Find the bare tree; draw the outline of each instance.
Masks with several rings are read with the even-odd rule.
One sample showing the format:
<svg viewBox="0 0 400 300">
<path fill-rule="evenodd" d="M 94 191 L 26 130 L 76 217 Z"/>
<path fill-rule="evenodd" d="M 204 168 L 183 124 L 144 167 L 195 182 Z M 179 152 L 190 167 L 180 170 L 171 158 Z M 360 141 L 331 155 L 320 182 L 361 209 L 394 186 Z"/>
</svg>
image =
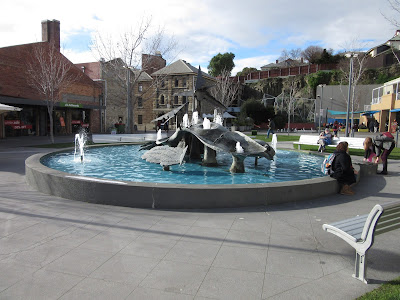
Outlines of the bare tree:
<svg viewBox="0 0 400 300">
<path fill-rule="evenodd" d="M 217 77 L 217 81 L 214 87 L 210 91 L 211 95 L 215 98 L 225 106 L 227 107 L 231 105 L 238 97 L 240 92 L 240 82 L 234 82 L 228 70 L 224 69 L 221 73 L 221 75 Z"/>
<path fill-rule="evenodd" d="M 357 86 L 361 79 L 366 69 L 366 63 L 369 57 L 370 56 L 359 50 L 365 48 L 364 46 L 359 46 L 355 47 L 354 45 L 361 45 L 356 39 L 350 42 L 348 47 L 344 47 L 345 51 L 345 56 L 350 59 L 342 60 L 339 64 L 339 68 L 342 72 L 344 81 L 343 84 L 351 83 L 350 99 L 346 99 L 350 102 L 351 121 L 351 127 L 352 129 L 354 124 L 353 112 L 358 109 L 360 104 L 360 100 L 357 96 Z"/>
<path fill-rule="evenodd" d="M 146 71 L 146 67 L 152 64 L 151 60 L 156 56 L 160 56 L 166 58 L 171 55 L 176 51 L 177 45 L 173 37 L 167 38 L 164 29 L 159 28 L 154 31 L 151 29 L 152 18 L 142 18 L 139 24 L 135 27 L 122 33 L 117 39 L 98 33 L 92 41 L 92 49 L 99 59 L 107 62 L 107 66 L 104 70 L 107 74 L 109 78 L 113 78 L 114 84 L 120 87 L 120 92 L 125 94 L 126 99 L 119 97 L 120 101 L 126 103 L 126 108 L 127 130 L 129 134 L 134 131 L 134 116 L 133 111 L 138 99 L 135 95 L 134 88 L 142 78 Z M 161 80 L 161 77 L 156 77 L 152 83 L 152 87 L 158 84 L 157 80 Z M 145 53 L 150 55 L 141 55 Z"/>
<path fill-rule="evenodd" d="M 306 61 L 307 60 L 310 64 L 314 63 L 319 59 L 320 59 L 323 52 L 323 48 L 319 46 L 308 46 L 302 53 L 302 55 Z"/>
<path fill-rule="evenodd" d="M 300 48 L 298 48 L 296 49 L 287 50 L 287 49 L 282 50 L 281 56 L 280 56 L 279 60 L 282 61 L 286 61 L 290 59 L 291 60 L 300 60 L 302 56 L 302 52 Z"/>
<path fill-rule="evenodd" d="M 394 27 L 398 28 L 400 27 L 400 23 L 398 17 L 400 13 L 400 0 L 387 0 L 387 4 L 388 3 L 390 7 L 392 12 L 394 13 L 393 16 L 389 16 L 384 14 L 383 15 Z"/>
<path fill-rule="evenodd" d="M 284 85 L 282 93 L 276 98 L 276 103 L 275 107 L 277 111 L 283 112 L 287 112 L 288 122 L 287 120 L 288 126 L 288 135 L 290 132 L 290 124 L 293 115 L 293 121 L 295 116 L 298 112 L 298 108 L 302 106 L 304 102 L 302 98 L 299 98 L 299 93 L 301 89 L 300 82 L 296 80 L 296 76 L 293 76 L 288 78 Z"/>
<path fill-rule="evenodd" d="M 78 80 L 80 76 L 80 72 L 73 72 L 71 68 L 74 68 L 73 64 L 61 54 L 54 44 L 50 43 L 38 43 L 33 46 L 33 50 L 26 63 L 26 72 L 28 84 L 35 89 L 42 95 L 43 95 L 46 101 L 50 124 L 50 134 L 51 142 L 54 143 L 53 116 L 54 104 L 60 100 L 62 91 L 63 91 L 74 82 Z"/>
</svg>

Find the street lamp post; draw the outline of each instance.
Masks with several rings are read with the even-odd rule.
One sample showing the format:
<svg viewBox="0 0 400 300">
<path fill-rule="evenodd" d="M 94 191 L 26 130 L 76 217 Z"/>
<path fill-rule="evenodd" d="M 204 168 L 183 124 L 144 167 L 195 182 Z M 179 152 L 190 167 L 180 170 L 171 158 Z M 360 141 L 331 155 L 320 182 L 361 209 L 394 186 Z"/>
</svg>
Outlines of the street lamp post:
<svg viewBox="0 0 400 300">
<path fill-rule="evenodd" d="M 345 126 L 346 133 L 346 137 L 349 137 L 349 132 L 350 130 L 354 130 L 352 128 L 349 130 L 349 116 L 350 112 L 351 94 L 351 90 L 353 71 L 353 57 L 357 57 L 358 55 L 354 53 L 349 53 L 345 55 L 348 58 L 350 58 L 350 64 L 349 79 L 348 98 L 347 104 L 346 123 L 346 128 Z M 353 106 L 352 108 L 352 124 L 353 122 Z M 354 135 L 353 131 L 352 134 L 353 135 Z"/>
<path fill-rule="evenodd" d="M 326 87 L 326 84 L 319 84 L 321 85 L 317 85 L 321 88 L 321 96 L 317 95 L 317 97 L 320 97 L 319 114 L 319 131 L 321 131 L 321 116 L 323 95 L 323 89 L 325 85 Z"/>
</svg>

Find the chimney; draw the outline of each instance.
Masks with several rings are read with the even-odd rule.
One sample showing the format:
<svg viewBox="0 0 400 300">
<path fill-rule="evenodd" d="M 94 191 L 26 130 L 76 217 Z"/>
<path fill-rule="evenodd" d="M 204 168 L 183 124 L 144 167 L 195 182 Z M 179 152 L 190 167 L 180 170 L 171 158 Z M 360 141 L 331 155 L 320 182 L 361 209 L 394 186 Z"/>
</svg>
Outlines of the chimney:
<svg viewBox="0 0 400 300">
<path fill-rule="evenodd" d="M 400 34 L 400 29 L 397 29 L 396 32 L 395 36 L 399 36 Z"/>
<path fill-rule="evenodd" d="M 42 21 L 42 41 L 45 42 L 53 43 L 55 47 L 59 52 L 60 48 L 60 21 L 56 20 L 46 20 Z"/>
</svg>

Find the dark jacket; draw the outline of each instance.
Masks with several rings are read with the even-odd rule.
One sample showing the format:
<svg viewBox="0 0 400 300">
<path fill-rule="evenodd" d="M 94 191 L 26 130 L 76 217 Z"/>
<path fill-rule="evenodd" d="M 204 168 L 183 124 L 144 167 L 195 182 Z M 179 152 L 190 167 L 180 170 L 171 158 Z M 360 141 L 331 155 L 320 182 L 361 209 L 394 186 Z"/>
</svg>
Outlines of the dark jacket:
<svg viewBox="0 0 400 300">
<path fill-rule="evenodd" d="M 384 149 L 388 150 L 394 147 L 394 140 L 392 137 L 385 135 L 388 133 L 382 133 L 377 136 L 373 138 L 373 144 L 375 147 L 375 152 L 378 158 L 382 153 Z"/>
<path fill-rule="evenodd" d="M 351 185 L 351 184 L 356 182 L 356 178 L 354 172 L 350 155 L 343 151 L 337 151 L 337 150 L 333 153 L 335 154 L 335 158 L 333 162 L 332 168 L 333 172 L 330 176 L 336 179 L 339 183 L 344 184 Z"/>
</svg>

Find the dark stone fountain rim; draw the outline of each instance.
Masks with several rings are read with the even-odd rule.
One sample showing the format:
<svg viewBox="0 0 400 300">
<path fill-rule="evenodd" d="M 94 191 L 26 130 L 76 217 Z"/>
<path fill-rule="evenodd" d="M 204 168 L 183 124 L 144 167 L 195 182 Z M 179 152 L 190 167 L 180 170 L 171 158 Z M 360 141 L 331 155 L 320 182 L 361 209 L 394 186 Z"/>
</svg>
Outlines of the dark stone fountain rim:
<svg viewBox="0 0 400 300">
<path fill-rule="evenodd" d="M 116 180 L 106 180 L 70 174 L 46 167 L 41 163 L 41 159 L 48 155 L 72 150 L 64 149 L 59 151 L 36 154 L 30 157 L 25 162 L 27 183 L 41 192 L 52 195 L 74 200 L 100 204 L 132 207 L 170 209 L 189 209 L 222 208 L 260 206 L 313 199 L 337 193 L 339 188 L 336 180 L 328 176 L 312 179 L 269 183 L 218 185 L 179 184 L 137 182 L 131 182 Z M 93 145 L 95 147 L 100 147 L 116 145 L 127 145 L 122 143 L 117 144 Z"/>
</svg>

